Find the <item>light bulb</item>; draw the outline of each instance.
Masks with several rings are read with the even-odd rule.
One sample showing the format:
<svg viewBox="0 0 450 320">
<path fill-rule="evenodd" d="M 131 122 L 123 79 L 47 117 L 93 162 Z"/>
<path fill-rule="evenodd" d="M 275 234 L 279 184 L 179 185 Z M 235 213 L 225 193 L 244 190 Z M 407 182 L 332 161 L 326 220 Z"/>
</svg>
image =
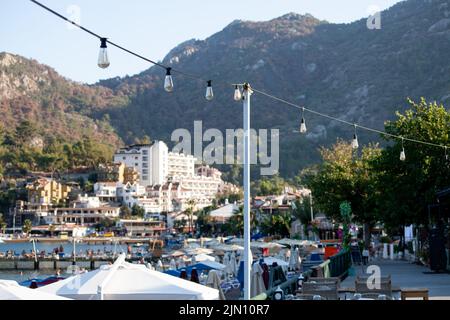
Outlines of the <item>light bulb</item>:
<svg viewBox="0 0 450 320">
<path fill-rule="evenodd" d="M 98 60 L 98 65 L 99 67 L 104 69 L 109 67 L 110 66 L 110 62 L 108 57 L 107 46 L 107 39 L 105 38 L 101 38 L 101 43 Z"/>
<path fill-rule="evenodd" d="M 301 121 L 300 129 L 300 133 L 305 133 L 307 132 L 306 123 L 304 118 L 302 118 Z"/>
<path fill-rule="evenodd" d="M 406 159 L 406 157 L 405 150 L 403 149 L 400 154 L 400 159 L 401 161 L 405 161 Z"/>
<path fill-rule="evenodd" d="M 241 101 L 242 99 L 242 94 L 238 86 L 237 85 L 235 86 L 234 99 L 236 101 Z"/>
<path fill-rule="evenodd" d="M 210 79 L 208 82 L 207 80 L 207 85 L 206 94 L 205 96 L 208 101 L 211 101 L 214 97 L 212 85 L 212 81 Z"/>
<path fill-rule="evenodd" d="M 359 144 L 358 139 L 356 134 L 354 134 L 353 140 L 351 144 L 351 145 L 353 149 L 357 149 L 359 148 Z"/>
<path fill-rule="evenodd" d="M 171 74 L 171 69 L 170 66 L 167 70 L 165 79 L 164 84 L 164 89 L 168 92 L 172 92 L 174 88 L 173 81 Z"/>
</svg>

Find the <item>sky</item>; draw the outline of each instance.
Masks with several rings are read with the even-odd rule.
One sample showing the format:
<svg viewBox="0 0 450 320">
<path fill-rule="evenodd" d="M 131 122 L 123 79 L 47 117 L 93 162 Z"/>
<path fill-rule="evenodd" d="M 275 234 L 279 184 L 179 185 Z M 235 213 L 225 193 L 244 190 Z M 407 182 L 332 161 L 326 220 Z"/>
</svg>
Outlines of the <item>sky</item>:
<svg viewBox="0 0 450 320">
<path fill-rule="evenodd" d="M 269 20 L 291 12 L 303 14 L 309 13 L 317 18 L 335 23 L 348 23 L 370 15 L 374 12 L 388 8 L 400 0 L 228 0 L 211 0 L 207 1 L 193 0 L 166 0 L 162 1 L 146 0 L 38 0 L 47 6 L 116 43 L 135 51 L 153 60 L 161 60 L 172 48 L 189 39 L 204 39 L 221 30 L 235 19 L 257 21 Z M 114 48 L 109 48 L 111 65 L 107 70 L 96 67 L 99 47 L 99 40 L 79 30 L 27 0 L 0 0 L 0 52 L 4 51 L 35 59 L 52 67 L 63 76 L 72 80 L 87 83 L 94 83 L 102 79 L 136 74 L 149 68 L 149 64 Z"/>
</svg>

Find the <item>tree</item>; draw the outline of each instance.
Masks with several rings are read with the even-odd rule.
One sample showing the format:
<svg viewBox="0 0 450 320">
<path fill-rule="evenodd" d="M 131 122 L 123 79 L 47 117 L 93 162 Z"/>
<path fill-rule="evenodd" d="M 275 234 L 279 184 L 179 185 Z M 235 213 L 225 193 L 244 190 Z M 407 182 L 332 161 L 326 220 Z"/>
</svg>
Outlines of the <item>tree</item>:
<svg viewBox="0 0 450 320">
<path fill-rule="evenodd" d="M 342 245 L 344 249 L 348 249 L 350 248 L 351 236 L 350 232 L 351 214 L 352 213 L 351 204 L 347 201 L 345 201 L 341 203 L 340 207 L 340 211 L 342 219 L 343 225 L 343 241 Z"/>
<path fill-rule="evenodd" d="M 25 146 L 35 135 L 37 131 L 37 129 L 34 124 L 33 124 L 29 121 L 25 120 L 21 122 L 20 123 L 16 129 L 15 140 L 18 146 Z"/>
<path fill-rule="evenodd" d="M 283 178 L 282 178 L 277 175 L 275 175 L 270 178 L 264 177 L 252 185 L 252 194 L 256 194 L 260 196 L 274 195 L 278 195 L 282 193 L 286 184 L 286 183 Z"/>
<path fill-rule="evenodd" d="M 136 204 L 135 203 L 132 207 L 131 211 L 131 215 L 135 217 L 143 218 L 145 214 L 145 209 L 140 206 Z"/>
<path fill-rule="evenodd" d="M 192 233 L 193 231 L 193 219 L 194 211 L 196 204 L 196 200 L 194 199 L 189 199 L 187 202 L 187 206 L 186 213 L 188 217 L 189 223 L 189 232 Z"/>
<path fill-rule="evenodd" d="M 234 212 L 233 216 L 231 216 L 227 223 L 226 222 L 225 228 L 230 234 L 241 235 L 243 234 L 244 228 L 244 219 L 243 206 L 240 206 L 239 209 Z M 253 211 L 250 212 L 250 217 L 251 229 L 255 229 L 258 225 L 258 222 L 256 218 L 256 213 Z"/>
<path fill-rule="evenodd" d="M 449 162 L 446 158 L 444 148 L 414 144 L 405 140 L 403 144 L 406 155 L 405 161 L 400 161 L 399 157 L 402 146 L 402 140 L 394 140 L 392 144 L 385 149 L 375 163 L 375 168 L 380 174 L 378 180 L 378 189 L 384 191 L 379 193 L 378 201 L 382 206 L 381 218 L 387 227 L 395 232 L 399 232 L 402 227 L 413 223 L 428 224 L 428 216 L 426 210 L 428 204 L 435 202 L 436 192 L 449 186 L 450 176 L 450 169 Z M 445 107 L 434 102 L 429 104 L 423 98 L 417 103 L 408 99 L 411 108 L 403 113 L 397 113 L 397 120 L 386 123 L 386 132 L 406 138 L 411 138 L 444 146 L 449 146 L 450 140 L 450 114 Z"/>
<path fill-rule="evenodd" d="M 120 216 L 123 218 L 127 219 L 131 217 L 132 213 L 132 212 L 128 206 L 122 206 L 120 209 Z"/>
<path fill-rule="evenodd" d="M 290 231 L 292 219 L 292 216 L 290 212 L 283 212 L 285 213 L 272 214 L 268 216 L 263 220 L 261 224 L 261 228 L 264 233 L 272 235 L 277 236 L 285 237 L 290 235 Z"/>
<path fill-rule="evenodd" d="M 299 200 L 295 201 L 295 205 L 292 211 L 293 216 L 297 218 L 303 226 L 304 232 L 306 235 L 308 231 L 308 226 L 312 225 L 311 224 L 311 204 L 310 197 L 305 197 L 307 198 L 302 199 L 302 201 Z"/>
<path fill-rule="evenodd" d="M 22 228 L 23 232 L 27 234 L 27 236 L 29 235 L 32 230 L 33 224 L 32 226 L 32 221 L 28 219 L 26 219 L 23 224 Z"/>
<path fill-rule="evenodd" d="M 376 145 L 371 145 L 363 147 L 361 153 L 352 149 L 351 144 L 342 140 L 338 140 L 338 142 L 330 148 L 321 148 L 320 153 L 324 162 L 318 166 L 317 171 L 306 178 L 307 184 L 314 196 L 316 207 L 324 212 L 329 217 L 341 222 L 340 206 L 342 202 L 347 201 L 351 203 L 355 221 L 359 222 L 364 224 L 364 231 L 366 246 L 369 246 L 370 226 L 377 222 L 379 210 L 378 194 L 383 191 L 377 188 L 378 171 L 374 170 L 374 161 L 381 155 L 381 149 Z"/>
</svg>

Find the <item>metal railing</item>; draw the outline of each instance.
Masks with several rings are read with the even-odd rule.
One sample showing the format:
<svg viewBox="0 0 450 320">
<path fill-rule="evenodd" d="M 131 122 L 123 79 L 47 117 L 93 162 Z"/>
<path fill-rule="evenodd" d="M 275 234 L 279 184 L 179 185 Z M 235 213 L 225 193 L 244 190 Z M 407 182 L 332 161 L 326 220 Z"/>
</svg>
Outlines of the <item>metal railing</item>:
<svg viewBox="0 0 450 320">
<path fill-rule="evenodd" d="M 351 266 L 351 254 L 349 250 L 343 250 L 330 258 L 319 265 L 303 273 L 304 281 L 308 281 L 310 278 L 319 276 L 327 278 L 334 277 L 338 277 L 342 279 L 346 277 Z M 297 282 L 298 278 L 294 277 L 277 286 L 271 288 L 264 293 L 259 295 L 252 298 L 252 300 L 263 300 L 272 299 L 275 292 L 279 286 L 284 292 L 284 294 L 295 294 L 298 288 Z"/>
</svg>

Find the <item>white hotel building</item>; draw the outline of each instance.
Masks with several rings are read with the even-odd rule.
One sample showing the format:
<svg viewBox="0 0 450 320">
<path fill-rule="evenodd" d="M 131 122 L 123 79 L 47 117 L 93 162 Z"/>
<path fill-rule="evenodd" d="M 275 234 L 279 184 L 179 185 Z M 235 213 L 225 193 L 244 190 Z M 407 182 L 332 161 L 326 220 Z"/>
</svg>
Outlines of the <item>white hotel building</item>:
<svg viewBox="0 0 450 320">
<path fill-rule="evenodd" d="M 139 184 L 147 188 L 146 194 L 135 195 L 123 203 L 131 207 L 135 203 L 146 209 L 147 213 L 182 211 L 187 209 L 187 202 L 190 200 L 195 200 L 197 210 L 210 205 L 224 184 L 219 170 L 206 166 L 202 166 L 196 169 L 195 164 L 197 159 L 190 155 L 168 152 L 168 147 L 164 142 L 156 141 L 155 143 L 146 145 L 134 145 L 119 149 L 114 156 L 114 163 L 123 163 L 128 167 L 134 167 L 139 173 L 140 177 Z"/>
</svg>

